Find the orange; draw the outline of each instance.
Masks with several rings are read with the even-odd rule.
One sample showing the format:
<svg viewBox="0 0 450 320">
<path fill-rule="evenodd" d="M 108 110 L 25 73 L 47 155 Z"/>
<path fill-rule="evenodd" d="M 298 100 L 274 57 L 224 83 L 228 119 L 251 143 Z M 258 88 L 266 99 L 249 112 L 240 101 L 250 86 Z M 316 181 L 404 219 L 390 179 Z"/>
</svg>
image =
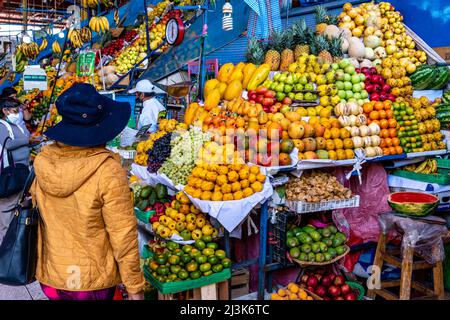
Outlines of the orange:
<svg viewBox="0 0 450 320">
<path fill-rule="evenodd" d="M 394 116 L 394 114 L 392 110 L 388 110 L 387 109 L 386 114 L 387 119 L 392 119 Z"/>
<path fill-rule="evenodd" d="M 388 138 L 389 136 L 389 131 L 386 129 L 382 129 L 380 132 L 380 137 L 383 138 Z"/>
<path fill-rule="evenodd" d="M 400 145 L 400 141 L 399 138 L 395 137 L 393 139 L 392 137 L 392 142 L 393 146 L 394 146 L 396 147 Z"/>
<path fill-rule="evenodd" d="M 279 300 L 280 297 L 279 297 L 277 293 L 272 293 L 271 296 L 271 300 Z"/>
<path fill-rule="evenodd" d="M 371 111 L 369 115 L 370 119 L 375 120 L 379 119 L 379 112 L 377 111 Z"/>
<path fill-rule="evenodd" d="M 386 148 L 387 147 L 391 147 L 393 145 L 392 140 L 391 138 L 385 138 L 384 140 Z"/>
<path fill-rule="evenodd" d="M 310 300 L 308 301 L 313 300 L 314 300 L 312 296 L 308 296 L 306 300 Z"/>
<path fill-rule="evenodd" d="M 390 147 L 389 150 L 390 154 L 397 154 L 396 147 Z"/>
<path fill-rule="evenodd" d="M 387 131 L 389 131 L 389 135 L 392 139 L 393 138 L 397 136 L 397 130 L 395 128 L 391 128 Z"/>
<path fill-rule="evenodd" d="M 386 111 L 385 110 L 381 110 L 380 109 L 379 114 L 380 119 L 385 119 L 386 117 Z"/>
<path fill-rule="evenodd" d="M 373 107 L 370 103 L 366 103 L 363 105 L 363 109 L 364 113 L 369 114 L 373 111 Z"/>
<path fill-rule="evenodd" d="M 300 289 L 298 285 L 294 283 L 290 283 L 287 288 L 293 293 L 294 293 L 294 294 L 299 292 L 299 288 Z"/>
<path fill-rule="evenodd" d="M 390 128 L 396 128 L 397 126 L 397 121 L 394 119 L 389 119 L 388 122 Z"/>
<path fill-rule="evenodd" d="M 374 105 L 374 109 L 378 111 L 383 110 L 384 108 L 383 102 L 379 101 L 376 101 Z"/>
<path fill-rule="evenodd" d="M 403 150 L 401 146 L 395 146 L 395 147 L 397 154 L 399 154 L 403 153 Z"/>
<path fill-rule="evenodd" d="M 390 110 L 392 105 L 392 102 L 389 100 L 387 100 L 383 102 L 384 108 L 386 110 Z"/>
<path fill-rule="evenodd" d="M 298 293 L 298 295 L 300 299 L 300 300 L 304 300 L 307 299 L 308 295 L 305 290 L 301 289 L 300 289 Z"/>
<path fill-rule="evenodd" d="M 289 300 L 298 300 L 298 296 L 296 294 L 292 293 L 289 295 Z"/>
<path fill-rule="evenodd" d="M 390 148 L 384 148 L 383 151 L 384 155 L 389 155 L 390 154 L 389 149 Z"/>
<path fill-rule="evenodd" d="M 280 297 L 284 297 L 286 294 L 286 290 L 282 289 L 279 289 L 278 292 L 277 292 Z"/>
<path fill-rule="evenodd" d="M 388 120 L 384 119 L 380 120 L 380 128 L 383 129 L 387 129 L 389 125 Z"/>
<path fill-rule="evenodd" d="M 386 143 L 385 139 L 381 139 L 381 141 L 379 147 L 381 148 L 385 148 L 387 146 Z"/>
</svg>

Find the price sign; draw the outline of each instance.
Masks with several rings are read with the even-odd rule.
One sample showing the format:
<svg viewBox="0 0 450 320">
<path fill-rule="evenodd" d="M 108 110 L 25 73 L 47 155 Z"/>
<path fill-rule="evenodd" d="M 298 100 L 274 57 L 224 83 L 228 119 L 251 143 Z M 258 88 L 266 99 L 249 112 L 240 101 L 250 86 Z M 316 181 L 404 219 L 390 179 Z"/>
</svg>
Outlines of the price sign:
<svg viewBox="0 0 450 320">
<path fill-rule="evenodd" d="M 26 66 L 24 71 L 23 78 L 23 82 L 24 90 L 29 91 L 27 90 L 38 89 L 42 91 L 47 90 L 48 85 L 47 84 L 47 76 L 45 70 L 39 67 L 41 66 L 38 65 L 34 65 L 30 66 Z"/>
</svg>

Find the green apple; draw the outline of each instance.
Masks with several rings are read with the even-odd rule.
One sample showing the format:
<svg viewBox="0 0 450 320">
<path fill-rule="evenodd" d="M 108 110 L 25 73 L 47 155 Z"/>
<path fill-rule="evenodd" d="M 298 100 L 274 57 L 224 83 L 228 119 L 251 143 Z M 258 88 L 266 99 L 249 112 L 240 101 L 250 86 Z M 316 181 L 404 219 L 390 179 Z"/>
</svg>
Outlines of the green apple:
<svg viewBox="0 0 450 320">
<path fill-rule="evenodd" d="M 338 90 L 343 90 L 344 88 L 344 82 L 340 81 L 336 81 L 335 85 Z"/>
</svg>

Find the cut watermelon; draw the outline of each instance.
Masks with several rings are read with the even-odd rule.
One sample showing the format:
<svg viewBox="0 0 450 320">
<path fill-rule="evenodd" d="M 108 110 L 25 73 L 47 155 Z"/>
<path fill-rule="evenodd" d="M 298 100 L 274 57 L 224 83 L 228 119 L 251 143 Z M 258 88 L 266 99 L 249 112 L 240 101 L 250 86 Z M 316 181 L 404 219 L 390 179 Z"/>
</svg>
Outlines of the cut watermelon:
<svg viewBox="0 0 450 320">
<path fill-rule="evenodd" d="M 427 193 L 413 192 L 397 192 L 389 195 L 388 202 L 392 209 L 400 213 L 413 216 L 425 216 L 429 214 L 435 210 L 439 203 L 439 198 L 433 195 Z"/>
</svg>

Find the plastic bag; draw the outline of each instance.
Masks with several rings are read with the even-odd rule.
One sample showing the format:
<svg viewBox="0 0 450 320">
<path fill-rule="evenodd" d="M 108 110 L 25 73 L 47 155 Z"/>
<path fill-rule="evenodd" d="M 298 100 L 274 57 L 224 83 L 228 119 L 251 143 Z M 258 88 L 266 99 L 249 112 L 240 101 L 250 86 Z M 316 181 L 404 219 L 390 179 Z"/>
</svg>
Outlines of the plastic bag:
<svg viewBox="0 0 450 320">
<path fill-rule="evenodd" d="M 394 229 L 402 233 L 402 251 L 407 248 L 414 248 L 415 252 L 428 262 L 428 263 L 433 264 L 443 260 L 445 255 L 442 237 L 447 235 L 448 231 L 446 225 L 443 225 L 427 223 L 415 220 L 405 217 L 401 217 L 390 214 L 380 215 L 380 220 L 381 231 L 385 234 Z"/>
</svg>

